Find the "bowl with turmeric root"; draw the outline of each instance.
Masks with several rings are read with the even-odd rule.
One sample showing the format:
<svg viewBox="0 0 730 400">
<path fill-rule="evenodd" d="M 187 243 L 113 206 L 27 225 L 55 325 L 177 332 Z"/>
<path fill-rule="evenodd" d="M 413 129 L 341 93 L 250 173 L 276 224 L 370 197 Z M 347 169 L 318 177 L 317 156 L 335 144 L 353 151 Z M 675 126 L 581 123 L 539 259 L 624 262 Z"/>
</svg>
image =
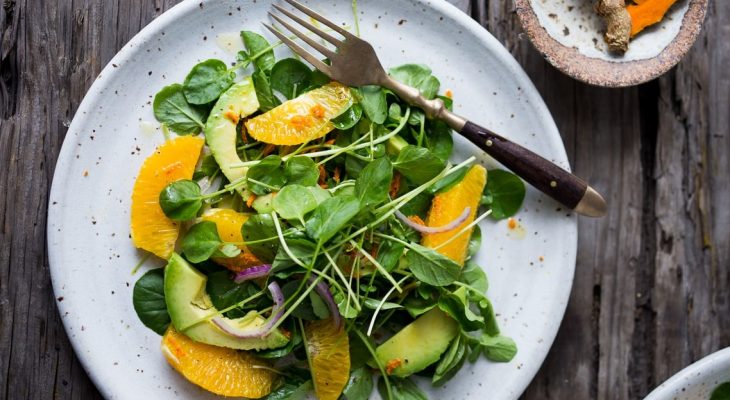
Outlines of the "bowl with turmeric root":
<svg viewBox="0 0 730 400">
<path fill-rule="evenodd" d="M 590 84 L 609 87 L 620 87 L 636 85 L 658 77 L 677 64 L 691 47 L 699 35 L 705 16 L 709 0 L 515 0 L 516 12 L 524 30 L 534 45 L 550 63 L 568 75 Z"/>
</svg>

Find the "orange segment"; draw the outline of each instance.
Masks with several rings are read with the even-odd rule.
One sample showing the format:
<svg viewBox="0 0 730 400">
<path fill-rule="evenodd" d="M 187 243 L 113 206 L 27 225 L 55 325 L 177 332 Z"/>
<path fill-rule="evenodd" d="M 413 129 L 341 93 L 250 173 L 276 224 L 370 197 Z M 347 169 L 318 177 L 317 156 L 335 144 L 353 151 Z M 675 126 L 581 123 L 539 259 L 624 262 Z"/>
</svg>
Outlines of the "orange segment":
<svg viewBox="0 0 730 400">
<path fill-rule="evenodd" d="M 277 378 L 276 374 L 267 368 L 271 368 L 270 364 L 263 360 L 259 359 L 247 352 L 224 348 L 196 342 L 170 327 L 163 337 L 161 347 L 163 353 L 171 366 L 191 382 L 207 390 L 219 395 L 231 397 L 243 397 L 255 399 L 263 397 L 270 393 Z"/>
<path fill-rule="evenodd" d="M 306 326 L 304 334 L 306 343 L 305 347 L 311 370 L 316 395 L 319 400 L 337 400 L 342 392 L 349 379 L 350 369 L 349 339 L 345 329 L 336 326 L 331 319 L 311 322 Z"/>
<path fill-rule="evenodd" d="M 471 167 L 461 182 L 457 184 L 447 191 L 436 195 L 433 200 L 426 222 L 427 226 L 443 226 L 459 217 L 466 207 L 471 207 L 470 216 L 457 228 L 447 232 L 424 235 L 422 244 L 427 247 L 434 248 L 450 239 L 468 225 L 474 221 L 478 208 L 483 190 L 486 184 L 487 176 L 486 170 L 480 164 Z M 463 265 L 466 257 L 468 245 L 473 229 L 469 229 L 451 242 L 436 251 Z"/>
<path fill-rule="evenodd" d="M 210 221 L 215 223 L 221 240 L 228 242 L 243 242 L 244 240 L 242 236 L 241 229 L 244 223 L 248 220 L 249 215 L 237 212 L 231 209 L 222 209 L 220 208 L 207 210 L 202 216 L 203 221 Z M 249 267 L 263 264 L 260 260 L 243 245 L 240 245 L 241 252 L 237 257 L 229 258 L 214 258 L 215 262 L 226 267 L 235 272 L 239 272 Z"/>
<path fill-rule="evenodd" d="M 131 220 L 131 233 L 133 241 L 136 247 L 146 250 L 164 259 L 168 259 L 172 253 L 178 236 L 179 224 L 166 217 L 159 204 L 159 194 L 169 183 L 184 179 L 191 179 L 204 142 L 203 138 L 188 136 L 182 136 L 164 143 L 156 149 L 155 153 L 146 159 L 141 168 L 135 183 L 132 195 Z"/>
<path fill-rule="evenodd" d="M 297 145 L 323 136 L 335 128 L 330 119 L 337 117 L 350 106 L 352 98 L 349 88 L 338 83 L 333 82 L 320 88 L 312 90 L 261 115 L 245 122 L 248 134 L 259 141 L 277 145 Z"/>
</svg>

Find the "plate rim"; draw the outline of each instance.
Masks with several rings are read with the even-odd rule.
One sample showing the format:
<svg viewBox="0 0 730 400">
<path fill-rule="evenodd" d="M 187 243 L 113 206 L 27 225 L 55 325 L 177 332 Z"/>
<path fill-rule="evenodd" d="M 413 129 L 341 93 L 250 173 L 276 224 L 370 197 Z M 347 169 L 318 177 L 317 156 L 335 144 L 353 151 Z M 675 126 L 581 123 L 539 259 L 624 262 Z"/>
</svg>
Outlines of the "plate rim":
<svg viewBox="0 0 730 400">
<path fill-rule="evenodd" d="M 136 46 L 174 22 L 177 16 L 220 0 L 183 0 L 152 20 L 136 34 L 115 54 L 101 71 L 87 91 L 77 109 L 65 136 L 55 164 L 47 209 L 47 240 L 48 262 L 54 298 L 58 298 L 59 287 L 63 270 L 59 263 L 63 249 L 59 246 L 54 246 L 57 231 L 49 228 L 61 219 L 61 213 L 51 212 L 52 200 L 61 197 L 65 190 L 65 184 L 71 177 L 69 165 L 73 160 L 76 135 L 68 135 L 78 130 L 78 126 L 101 96 L 108 77 L 113 75 L 118 69 L 115 65 L 126 66 L 126 61 L 135 55 Z M 553 118 L 542 97 L 527 74 L 510 52 L 488 31 L 468 15 L 446 0 L 411 0 L 459 22 L 462 27 L 484 44 L 494 56 L 523 88 L 523 94 L 529 93 L 529 102 L 534 106 L 536 119 L 545 127 L 545 141 L 556 150 L 555 158 L 566 170 L 571 171 L 566 149 Z M 575 239 L 566 250 L 566 262 L 570 270 L 570 276 L 564 276 L 566 289 L 559 296 L 555 310 L 560 321 L 552 331 L 545 332 L 543 345 L 537 347 L 535 362 L 521 367 L 529 378 L 523 380 L 516 389 L 515 398 L 521 395 L 534 379 L 553 345 L 566 311 L 574 280 L 577 254 L 577 216 L 564 219 L 566 224 L 571 224 Z M 84 343 L 91 339 L 85 339 L 81 336 L 72 334 L 71 323 L 64 318 L 60 318 L 75 355 L 92 382 L 105 399 L 115 397 L 110 385 L 106 385 L 93 367 L 95 356 L 84 351 Z M 69 302 L 56 301 L 60 317 L 69 306 Z"/>
</svg>

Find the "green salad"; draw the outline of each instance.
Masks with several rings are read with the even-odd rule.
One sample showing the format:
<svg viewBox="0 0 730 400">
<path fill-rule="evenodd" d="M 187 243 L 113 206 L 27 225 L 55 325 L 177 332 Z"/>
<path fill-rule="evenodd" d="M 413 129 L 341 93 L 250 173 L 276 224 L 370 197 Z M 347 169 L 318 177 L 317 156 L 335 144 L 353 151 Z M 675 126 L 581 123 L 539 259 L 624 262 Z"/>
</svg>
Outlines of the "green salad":
<svg viewBox="0 0 730 400">
<path fill-rule="evenodd" d="M 524 183 L 510 172 L 484 169 L 473 157 L 452 163 L 453 133 L 443 122 L 427 118 L 421 109 L 408 105 L 388 90 L 375 86 L 345 87 L 294 58 L 275 59 L 274 45 L 255 32 L 240 33 L 245 47 L 234 62 L 210 59 L 194 66 L 183 83 L 163 87 L 154 100 L 154 113 L 167 139 L 143 164 L 132 192 L 132 239 L 136 246 L 168 261 L 165 268 L 148 270 L 135 284 L 132 304 L 143 324 L 162 336 L 162 352 L 172 367 L 193 383 L 222 396 L 275 399 L 299 399 L 311 392 L 321 399 L 367 399 L 376 388 L 384 399 L 426 399 L 411 377 L 420 375 L 439 387 L 456 375 L 466 362 L 473 363 L 482 357 L 494 362 L 509 362 L 518 352 L 514 341 L 500 332 L 493 305 L 486 296 L 488 281 L 483 268 L 474 261 L 481 244 L 480 220 L 509 218 L 519 210 L 525 195 Z M 426 65 L 406 64 L 388 70 L 394 78 L 420 89 L 427 98 L 439 97 L 452 108 L 452 96 L 441 96 L 440 82 Z"/>
</svg>

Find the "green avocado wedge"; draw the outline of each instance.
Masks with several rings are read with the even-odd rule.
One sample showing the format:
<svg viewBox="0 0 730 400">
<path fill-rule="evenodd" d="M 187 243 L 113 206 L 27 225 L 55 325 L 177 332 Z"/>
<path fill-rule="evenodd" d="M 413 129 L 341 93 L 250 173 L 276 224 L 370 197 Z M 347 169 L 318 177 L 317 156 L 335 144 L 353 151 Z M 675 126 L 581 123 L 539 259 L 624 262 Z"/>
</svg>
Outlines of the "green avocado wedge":
<svg viewBox="0 0 730 400">
<path fill-rule="evenodd" d="M 458 323 L 437 307 L 420 316 L 378 347 L 375 353 L 381 365 L 385 366 L 389 364 L 397 367 L 392 369 L 390 376 L 405 377 L 422 370 L 439 360 L 440 356 L 445 352 L 453 338 L 459 333 Z M 367 364 L 375 368 L 374 359 Z"/>
<path fill-rule="evenodd" d="M 223 173 L 230 182 L 238 181 L 246 176 L 246 168 L 234 167 L 242 162 L 237 151 L 237 119 L 247 117 L 258 110 L 259 105 L 252 79 L 248 76 L 243 81 L 236 83 L 221 96 L 213 108 L 206 123 L 204 131 L 206 141 L 215 159 Z"/>
<path fill-rule="evenodd" d="M 227 334 L 206 318 L 219 312 L 211 303 L 210 299 L 205 290 L 207 277 L 193 267 L 178 254 L 173 253 L 165 269 L 164 282 L 165 299 L 172 323 L 176 329 L 197 342 L 240 350 L 260 350 L 281 347 L 287 344 L 289 339 L 278 329 L 261 338 L 240 339 Z M 253 331 L 265 324 L 265 319 L 254 310 L 241 318 L 235 319 L 222 318 L 225 322 L 244 331 L 249 330 Z"/>
</svg>

